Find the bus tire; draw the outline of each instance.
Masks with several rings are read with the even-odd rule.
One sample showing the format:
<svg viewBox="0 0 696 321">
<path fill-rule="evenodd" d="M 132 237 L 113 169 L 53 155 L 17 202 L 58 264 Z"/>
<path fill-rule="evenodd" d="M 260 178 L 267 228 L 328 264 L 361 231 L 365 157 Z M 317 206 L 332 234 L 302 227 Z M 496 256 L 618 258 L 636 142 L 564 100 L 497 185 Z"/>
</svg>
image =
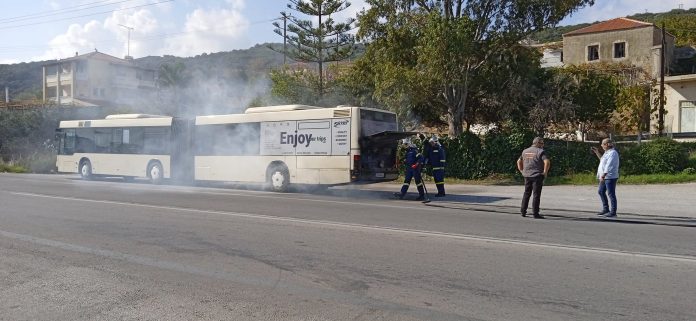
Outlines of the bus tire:
<svg viewBox="0 0 696 321">
<path fill-rule="evenodd" d="M 284 166 L 280 165 L 273 165 L 269 171 L 268 177 L 270 189 L 275 192 L 287 192 L 290 181 L 289 173 L 288 169 Z"/>
<path fill-rule="evenodd" d="M 90 180 L 93 178 L 91 162 L 87 159 L 81 161 L 79 167 L 79 171 L 80 175 L 83 180 Z"/>
<path fill-rule="evenodd" d="M 150 180 L 151 183 L 157 185 L 162 183 L 163 179 L 163 169 L 161 163 L 157 161 L 150 163 L 147 170 L 147 175 Z"/>
</svg>

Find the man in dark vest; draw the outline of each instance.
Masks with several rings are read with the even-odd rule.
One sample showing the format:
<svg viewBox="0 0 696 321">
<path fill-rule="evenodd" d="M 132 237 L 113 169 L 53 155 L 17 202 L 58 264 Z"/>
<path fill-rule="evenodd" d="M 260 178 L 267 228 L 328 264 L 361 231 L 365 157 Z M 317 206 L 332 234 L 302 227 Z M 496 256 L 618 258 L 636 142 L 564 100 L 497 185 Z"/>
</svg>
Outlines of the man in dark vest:
<svg viewBox="0 0 696 321">
<path fill-rule="evenodd" d="M 543 183 L 545 178 L 548 174 L 551 165 L 550 160 L 547 156 L 543 148 L 544 144 L 544 140 L 540 137 L 536 137 L 533 141 L 532 146 L 524 150 L 517 161 L 517 167 L 524 177 L 525 183 L 525 188 L 521 205 L 521 216 L 526 217 L 530 197 L 533 193 L 532 209 L 533 207 L 533 217 L 537 219 L 541 219 L 545 218 L 539 212 L 540 200 Z"/>
</svg>

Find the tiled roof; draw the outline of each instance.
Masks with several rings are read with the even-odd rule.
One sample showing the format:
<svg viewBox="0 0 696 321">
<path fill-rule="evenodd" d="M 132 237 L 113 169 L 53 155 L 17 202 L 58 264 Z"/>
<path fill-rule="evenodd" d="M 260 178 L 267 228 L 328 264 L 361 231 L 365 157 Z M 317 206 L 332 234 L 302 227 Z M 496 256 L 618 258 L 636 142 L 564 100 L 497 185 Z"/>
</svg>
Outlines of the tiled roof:
<svg viewBox="0 0 696 321">
<path fill-rule="evenodd" d="M 617 18 L 602 22 L 597 23 L 584 28 L 583 28 L 566 33 L 562 36 L 571 36 L 583 34 L 602 32 L 618 30 L 622 30 L 640 28 L 644 27 L 655 26 L 653 24 L 636 20 L 625 18 Z"/>
</svg>

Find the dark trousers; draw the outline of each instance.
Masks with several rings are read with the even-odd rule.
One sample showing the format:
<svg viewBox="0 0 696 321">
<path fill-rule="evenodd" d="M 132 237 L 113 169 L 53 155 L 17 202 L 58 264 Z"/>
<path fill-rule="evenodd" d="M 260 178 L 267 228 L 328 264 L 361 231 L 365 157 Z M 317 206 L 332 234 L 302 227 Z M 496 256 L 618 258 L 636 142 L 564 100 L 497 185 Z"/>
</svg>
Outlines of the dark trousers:
<svg viewBox="0 0 696 321">
<path fill-rule="evenodd" d="M 521 213 L 526 214 L 527 212 L 530 196 L 534 195 L 533 196 L 532 204 L 533 214 L 538 215 L 540 210 L 539 208 L 540 204 L 540 200 L 543 184 L 544 178 L 543 174 L 535 177 L 525 177 L 525 189 L 522 200 L 521 207 Z"/>
<path fill-rule="evenodd" d="M 424 191 L 423 184 L 420 171 L 420 167 L 417 169 L 413 169 L 409 166 L 406 171 L 405 175 L 405 179 L 401 191 L 401 197 L 405 196 L 409 188 L 411 180 L 414 178 L 417 185 L 417 189 L 420 197 L 424 196 Z"/>
<path fill-rule="evenodd" d="M 603 212 L 607 212 L 612 214 L 616 214 L 617 208 L 617 201 L 615 191 L 616 187 L 617 179 L 607 179 L 599 182 L 598 193 L 602 202 L 603 208 Z M 608 206 L 611 205 L 611 207 Z"/>
<path fill-rule="evenodd" d="M 438 193 L 438 195 L 445 195 L 444 180 L 444 168 L 440 168 L 442 169 L 433 169 L 432 173 L 436 186 Z"/>
</svg>

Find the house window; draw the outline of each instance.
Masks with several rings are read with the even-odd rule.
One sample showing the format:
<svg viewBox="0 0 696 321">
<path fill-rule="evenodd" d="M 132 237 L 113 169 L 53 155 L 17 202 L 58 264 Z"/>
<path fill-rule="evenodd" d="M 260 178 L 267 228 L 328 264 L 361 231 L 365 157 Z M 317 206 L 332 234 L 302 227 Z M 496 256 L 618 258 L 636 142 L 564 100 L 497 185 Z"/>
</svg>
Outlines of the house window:
<svg viewBox="0 0 696 321">
<path fill-rule="evenodd" d="M 681 101 L 680 104 L 680 132 L 696 132 L 696 101 Z"/>
<path fill-rule="evenodd" d="M 619 43 L 614 43 L 614 58 L 622 58 L 626 57 L 626 43 L 624 42 L 617 42 Z"/>
<path fill-rule="evenodd" d="M 588 46 L 587 56 L 587 60 L 590 61 L 598 60 L 599 58 L 599 45 L 591 45 L 593 46 Z"/>
</svg>

